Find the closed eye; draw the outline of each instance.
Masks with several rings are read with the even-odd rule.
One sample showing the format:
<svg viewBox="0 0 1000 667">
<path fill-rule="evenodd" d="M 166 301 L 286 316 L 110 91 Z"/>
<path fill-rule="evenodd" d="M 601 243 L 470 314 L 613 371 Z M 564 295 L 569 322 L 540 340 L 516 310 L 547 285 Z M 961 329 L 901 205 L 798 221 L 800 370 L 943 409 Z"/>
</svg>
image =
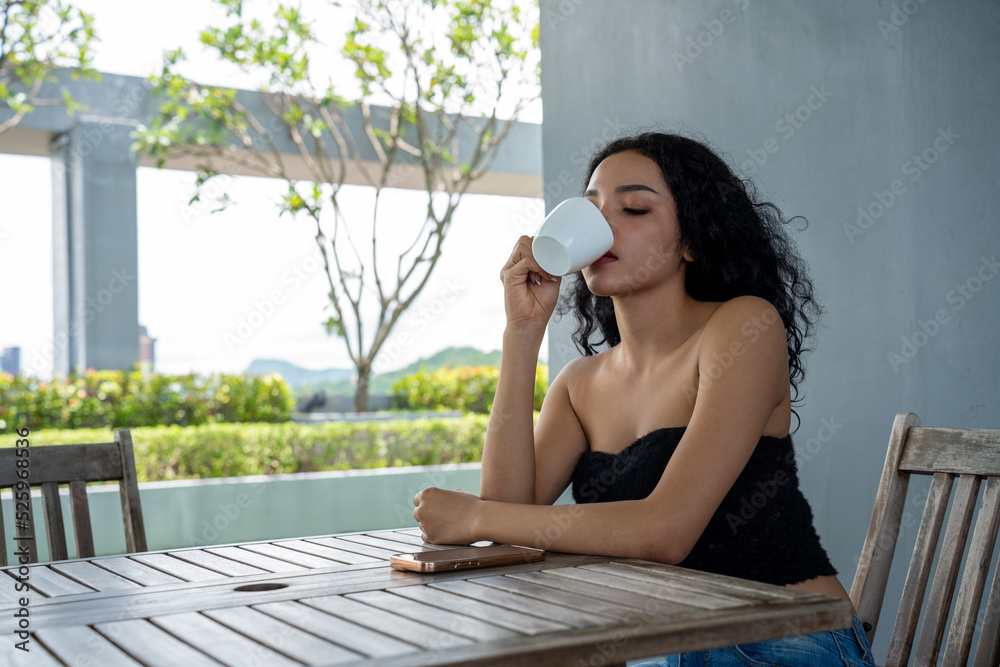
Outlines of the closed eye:
<svg viewBox="0 0 1000 667">
<path fill-rule="evenodd" d="M 648 210 L 635 209 L 629 208 L 624 208 L 623 211 L 630 215 L 641 215 L 645 214 L 649 212 Z"/>
</svg>

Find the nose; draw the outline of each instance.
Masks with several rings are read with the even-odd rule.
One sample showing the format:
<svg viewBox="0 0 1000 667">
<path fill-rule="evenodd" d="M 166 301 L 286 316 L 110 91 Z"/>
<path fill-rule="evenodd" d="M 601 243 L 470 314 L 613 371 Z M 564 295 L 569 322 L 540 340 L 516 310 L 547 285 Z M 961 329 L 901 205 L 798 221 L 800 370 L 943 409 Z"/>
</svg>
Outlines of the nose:
<svg viewBox="0 0 1000 667">
<path fill-rule="evenodd" d="M 602 215 L 605 219 L 612 231 L 613 235 L 617 236 L 616 235 L 616 227 L 613 221 L 613 216 L 610 215 L 610 204 L 605 204 L 604 206 L 600 206 L 599 209 Z"/>
</svg>

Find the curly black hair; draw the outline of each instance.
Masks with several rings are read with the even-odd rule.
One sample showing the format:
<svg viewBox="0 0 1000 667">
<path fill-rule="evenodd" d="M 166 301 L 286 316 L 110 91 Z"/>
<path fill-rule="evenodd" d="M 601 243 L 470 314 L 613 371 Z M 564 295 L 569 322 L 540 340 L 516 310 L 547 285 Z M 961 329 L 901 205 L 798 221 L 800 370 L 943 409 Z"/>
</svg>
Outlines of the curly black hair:
<svg viewBox="0 0 1000 667">
<path fill-rule="evenodd" d="M 769 301 L 781 316 L 786 333 L 793 404 L 799 404 L 798 386 L 804 377 L 805 347 L 822 312 L 804 261 L 784 228 L 788 222 L 774 203 L 758 200 L 758 189 L 752 181 L 740 179 L 706 144 L 679 135 L 649 132 L 612 140 L 591 158 L 584 181 L 585 189 L 598 165 L 612 154 L 631 150 L 654 161 L 659 167 L 675 201 L 680 233 L 695 260 L 686 266 L 685 290 L 698 301 L 726 301 L 742 295 L 754 295 Z M 594 355 L 603 343 L 613 347 L 621 341 L 611 297 L 593 295 L 579 271 L 571 287 L 561 299 L 559 313 L 573 311 L 578 325 L 572 337 L 576 347 L 586 356 Z M 602 339 L 592 343 L 591 334 L 598 332 Z"/>
</svg>

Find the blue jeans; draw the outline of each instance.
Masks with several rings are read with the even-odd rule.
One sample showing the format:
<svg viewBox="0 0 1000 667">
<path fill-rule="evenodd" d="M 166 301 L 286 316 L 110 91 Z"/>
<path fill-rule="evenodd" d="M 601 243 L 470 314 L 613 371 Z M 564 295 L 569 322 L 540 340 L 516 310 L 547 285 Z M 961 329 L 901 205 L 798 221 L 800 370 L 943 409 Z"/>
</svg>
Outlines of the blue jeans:
<svg viewBox="0 0 1000 667">
<path fill-rule="evenodd" d="M 665 656 L 664 663 L 643 663 L 634 667 L 797 667 L 840 667 L 874 667 L 875 663 L 871 648 L 859 619 L 855 616 L 852 628 L 764 642 L 750 643 L 704 651 Z"/>
</svg>

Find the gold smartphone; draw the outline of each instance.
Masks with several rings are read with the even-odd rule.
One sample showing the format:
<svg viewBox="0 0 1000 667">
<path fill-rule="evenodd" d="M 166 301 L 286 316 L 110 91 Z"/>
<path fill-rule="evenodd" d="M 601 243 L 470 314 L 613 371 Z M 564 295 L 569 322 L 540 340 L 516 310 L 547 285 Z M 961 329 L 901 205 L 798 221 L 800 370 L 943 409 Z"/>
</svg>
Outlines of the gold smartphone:
<svg viewBox="0 0 1000 667">
<path fill-rule="evenodd" d="M 488 545 L 490 546 L 465 547 L 392 555 L 390 561 L 391 567 L 398 570 L 427 573 L 486 567 L 502 565 L 534 562 L 544 560 L 546 551 L 538 549 L 511 545 Z"/>
</svg>

